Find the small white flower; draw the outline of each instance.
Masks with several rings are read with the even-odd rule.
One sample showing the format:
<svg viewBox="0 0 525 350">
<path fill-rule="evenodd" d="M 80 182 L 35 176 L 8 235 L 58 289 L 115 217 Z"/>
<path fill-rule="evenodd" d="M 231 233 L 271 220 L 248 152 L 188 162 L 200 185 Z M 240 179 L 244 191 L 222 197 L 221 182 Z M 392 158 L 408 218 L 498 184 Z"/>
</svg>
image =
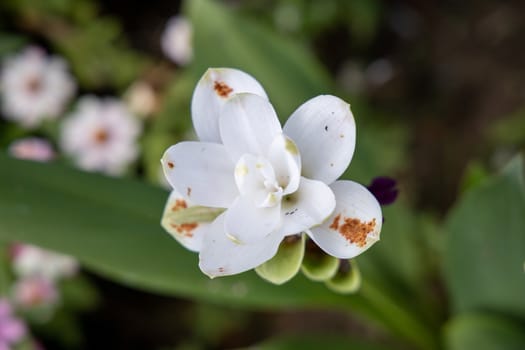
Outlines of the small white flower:
<svg viewBox="0 0 525 350">
<path fill-rule="evenodd" d="M 9 154 L 16 158 L 23 159 L 45 162 L 52 160 L 55 156 L 55 153 L 51 144 L 47 140 L 39 138 L 33 137 L 29 137 L 27 138 L 19 139 L 10 144 L 8 150 Z"/>
<path fill-rule="evenodd" d="M 161 160 L 166 177 L 176 191 L 169 199 L 168 206 L 178 200 L 183 205 L 196 208 L 200 206 L 225 210 L 212 222 L 204 225 L 197 220 L 187 230 L 171 231 L 185 247 L 200 252 L 200 269 L 211 277 L 239 273 L 256 267 L 273 257 L 284 237 L 305 232 L 327 253 L 341 259 L 352 258 L 366 250 L 379 239 L 382 217 L 380 206 L 375 198 L 363 185 L 350 181 L 336 181 L 349 165 L 355 149 L 355 124 L 349 105 L 337 97 L 324 95 L 309 100 L 297 109 L 282 128 L 274 110 L 260 84 L 252 77 L 241 71 L 225 68 L 208 70 L 197 84 L 192 101 L 192 115 L 194 126 L 201 142 L 182 142 L 170 147 Z"/>
<path fill-rule="evenodd" d="M 37 126 L 45 119 L 57 119 L 63 111 L 66 104 L 75 92 L 75 84 L 67 69 L 66 63 L 61 58 L 54 56 L 48 57 L 41 49 L 34 47 L 29 47 L 21 53 L 13 57 L 8 58 L 4 63 L 0 75 L 0 87 L 2 94 L 2 112 L 6 118 L 14 121 L 26 128 L 33 128 Z"/>
<path fill-rule="evenodd" d="M 175 63 L 179 65 L 186 65 L 190 63 L 193 57 L 193 44 L 192 40 L 193 36 L 193 28 L 191 22 L 183 16 L 179 15 L 170 18 L 166 25 L 166 26 L 161 38 L 161 46 L 164 53 L 167 56 Z"/>
<path fill-rule="evenodd" d="M 36 246 L 23 244 L 17 244 L 13 249 L 13 269 L 16 275 L 20 277 L 38 277 L 53 281 L 66 277 L 71 277 L 78 271 L 78 262 L 72 257 L 40 248 Z"/>
<path fill-rule="evenodd" d="M 112 98 L 102 99 L 90 96 L 81 99 L 75 112 L 65 120 L 62 126 L 60 144 L 65 153 L 71 156 L 80 168 L 90 171 L 98 171 L 113 175 L 118 175 L 123 173 L 128 165 L 136 159 L 139 151 L 137 139 L 141 131 L 141 125 L 120 101 Z"/>
</svg>

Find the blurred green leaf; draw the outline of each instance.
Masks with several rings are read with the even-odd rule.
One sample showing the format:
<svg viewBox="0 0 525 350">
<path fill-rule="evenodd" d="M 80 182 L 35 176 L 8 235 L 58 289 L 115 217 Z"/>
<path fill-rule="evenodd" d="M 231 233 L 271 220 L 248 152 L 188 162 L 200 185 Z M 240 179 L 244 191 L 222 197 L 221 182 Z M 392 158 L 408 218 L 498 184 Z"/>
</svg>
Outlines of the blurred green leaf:
<svg viewBox="0 0 525 350">
<path fill-rule="evenodd" d="M 186 250 L 160 228 L 160 216 L 168 194 L 163 190 L 130 180 L 109 178 L 100 175 L 84 173 L 58 165 L 43 164 L 12 159 L 0 153 L 0 240 L 13 240 L 31 243 L 77 257 L 85 266 L 101 274 L 131 286 L 170 295 L 175 295 L 221 303 L 259 308 L 275 308 L 320 307 L 352 310 L 389 328 L 409 341 L 429 349 L 434 348 L 432 336 L 424 325 L 401 307 L 402 303 L 392 300 L 371 284 L 350 298 L 330 292 L 324 285 L 311 282 L 302 276 L 298 276 L 283 286 L 275 286 L 262 280 L 253 272 L 225 278 L 210 280 L 198 270 L 198 256 Z"/>
<path fill-rule="evenodd" d="M 521 324 L 497 315 L 483 314 L 469 314 L 460 314 L 453 319 L 445 326 L 445 338 L 446 348 L 450 350 L 463 350 L 467 349 L 486 350 L 520 350 L 525 349 L 525 327 Z"/>
<path fill-rule="evenodd" d="M 495 310 L 511 314 L 525 316 L 525 274 L 523 274 L 523 260 L 525 256 L 525 194 L 523 160 L 518 156 L 509 165 L 503 173 L 467 192 L 450 214 L 447 224 L 448 231 L 444 255 L 444 270 L 455 311 L 482 309 Z"/>
<path fill-rule="evenodd" d="M 329 92 L 334 89 L 329 76 L 312 54 L 302 46 L 292 40 L 288 40 L 267 28 L 239 16 L 222 5 L 216 2 L 205 0 L 186 1 L 187 11 L 195 28 L 194 39 L 195 58 L 192 68 L 197 78 L 201 76 L 208 67 L 233 67 L 246 71 L 255 77 L 264 87 L 281 120 L 285 120 L 297 107 L 308 99 L 320 94 Z"/>
<path fill-rule="evenodd" d="M 13 34 L 4 32 L 0 32 L 0 59 L 2 59 L 6 56 L 14 54 L 19 50 L 23 48 L 23 46 L 27 44 L 27 38 L 17 34 Z"/>
<path fill-rule="evenodd" d="M 381 350 L 392 349 L 392 347 L 384 345 L 380 345 L 349 337 L 345 337 L 325 334 L 304 334 L 300 335 L 293 335 L 277 337 L 266 341 L 256 345 L 256 348 L 260 350 L 293 350 L 295 349 L 310 350 L 326 349 L 335 350 L 339 349 L 344 350 L 350 349 L 355 350 Z"/>
</svg>

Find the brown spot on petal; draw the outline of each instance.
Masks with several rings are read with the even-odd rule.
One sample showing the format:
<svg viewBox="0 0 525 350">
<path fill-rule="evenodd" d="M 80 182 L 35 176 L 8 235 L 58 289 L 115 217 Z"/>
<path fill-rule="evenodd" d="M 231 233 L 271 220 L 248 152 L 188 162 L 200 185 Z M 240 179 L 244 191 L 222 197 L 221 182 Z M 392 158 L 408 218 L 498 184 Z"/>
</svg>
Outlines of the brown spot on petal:
<svg viewBox="0 0 525 350">
<path fill-rule="evenodd" d="M 194 237 L 193 236 L 193 231 L 198 227 L 198 223 L 194 222 L 195 223 L 171 224 L 169 225 L 176 230 L 178 234 L 182 235 L 188 238 Z"/>
<path fill-rule="evenodd" d="M 172 162 L 167 162 L 167 166 L 171 169 L 175 168 L 174 167 L 174 163 Z"/>
<path fill-rule="evenodd" d="M 220 81 L 215 81 L 214 84 L 214 89 L 219 96 L 224 98 L 228 97 L 233 90 L 232 88 L 225 83 Z"/>
<path fill-rule="evenodd" d="M 329 228 L 337 231 L 339 228 L 339 221 L 341 217 L 341 214 L 338 214 L 334 219 L 334 220 L 330 226 L 329 227 Z"/>
<path fill-rule="evenodd" d="M 225 268 L 223 267 L 219 267 L 218 271 L 221 273 L 224 273 L 225 272 Z"/>
<path fill-rule="evenodd" d="M 187 187 L 187 189 L 186 193 L 189 198 L 191 195 L 192 189 L 189 187 Z"/>
<path fill-rule="evenodd" d="M 374 219 L 368 222 L 364 222 L 356 218 L 344 218 L 342 223 L 340 222 L 341 218 L 341 213 L 334 218 L 334 220 L 329 228 L 339 232 L 347 241 L 360 247 L 364 247 L 369 233 L 373 232 L 376 225 L 376 220 Z"/>
<path fill-rule="evenodd" d="M 185 200 L 181 199 L 177 199 L 171 209 L 174 212 L 180 209 L 183 209 L 187 208 L 187 204 Z"/>
</svg>

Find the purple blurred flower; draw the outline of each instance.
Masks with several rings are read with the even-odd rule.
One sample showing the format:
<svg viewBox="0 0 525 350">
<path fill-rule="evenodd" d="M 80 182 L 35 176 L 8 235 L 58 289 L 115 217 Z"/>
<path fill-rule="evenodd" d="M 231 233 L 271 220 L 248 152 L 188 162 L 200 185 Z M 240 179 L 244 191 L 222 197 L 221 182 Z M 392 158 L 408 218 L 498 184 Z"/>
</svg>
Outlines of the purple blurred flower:
<svg viewBox="0 0 525 350">
<path fill-rule="evenodd" d="M 394 179 L 389 177 L 381 176 L 373 179 L 371 184 L 367 187 L 369 191 L 373 194 L 381 205 L 388 205 L 393 203 L 396 199 L 398 194 L 398 190 L 396 187 L 397 183 Z"/>
<path fill-rule="evenodd" d="M 13 344 L 15 344 L 21 340 L 25 336 L 26 332 L 26 327 L 24 323 L 20 320 L 14 317 L 12 313 L 13 313 L 12 308 L 6 298 L 0 300 L 0 350 L 9 350 Z"/>
</svg>

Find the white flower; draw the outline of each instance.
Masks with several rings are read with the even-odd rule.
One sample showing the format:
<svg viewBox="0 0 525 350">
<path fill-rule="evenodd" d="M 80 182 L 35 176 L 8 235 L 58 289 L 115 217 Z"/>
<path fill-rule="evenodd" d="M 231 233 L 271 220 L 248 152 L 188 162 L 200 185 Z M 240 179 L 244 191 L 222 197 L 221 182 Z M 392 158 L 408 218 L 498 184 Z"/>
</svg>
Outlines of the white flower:
<svg viewBox="0 0 525 350">
<path fill-rule="evenodd" d="M 68 72 L 66 64 L 61 58 L 54 56 L 48 57 L 40 48 L 30 47 L 18 55 L 7 59 L 0 74 L 0 87 L 2 94 L 2 111 L 5 117 L 18 123 L 26 128 L 33 128 L 37 126 L 45 119 L 57 119 L 62 112 L 66 104 L 75 92 L 75 84 Z"/>
<path fill-rule="evenodd" d="M 211 277 L 239 273 L 256 267 L 273 257 L 284 237 L 304 232 L 328 254 L 344 259 L 352 258 L 369 248 L 379 237 L 382 221 L 380 205 L 375 198 L 363 185 L 350 181 L 336 181 L 349 165 L 355 148 L 355 123 L 348 104 L 335 96 L 323 95 L 307 101 L 292 114 L 282 129 L 273 108 L 260 84 L 246 73 L 232 69 L 209 69 L 197 84 L 192 101 L 192 114 L 194 126 L 201 142 L 182 142 L 172 146 L 166 151 L 161 161 L 167 179 L 177 192 L 170 197 L 167 208 L 178 199 L 185 206 L 225 209 L 212 223 L 202 224 L 196 219 L 193 229 L 181 232 L 171 231 L 188 248 L 200 252 L 200 269 Z"/>
<path fill-rule="evenodd" d="M 20 277 L 38 277 L 53 281 L 66 277 L 71 277 L 78 271 L 78 262 L 72 257 L 40 248 L 36 246 L 23 244 L 17 244 L 13 250 L 13 271 Z"/>
<path fill-rule="evenodd" d="M 166 25 L 166 26 L 161 38 L 161 46 L 164 53 L 167 56 L 175 63 L 179 65 L 186 65 L 190 63 L 193 57 L 193 45 L 192 41 L 193 33 L 193 28 L 191 22 L 185 17 L 179 15 L 170 18 Z"/>
<path fill-rule="evenodd" d="M 16 158 L 23 159 L 45 162 L 52 160 L 55 156 L 55 153 L 51 144 L 47 140 L 39 138 L 33 137 L 29 137 L 27 138 L 19 139 L 10 144 L 8 150 L 9 154 Z"/>
<path fill-rule="evenodd" d="M 62 126 L 60 144 L 65 153 L 69 154 L 80 168 L 90 171 L 99 171 L 113 175 L 118 175 L 124 172 L 127 166 L 137 158 L 139 149 L 137 143 L 137 139 L 141 131 L 140 123 L 135 119 L 121 102 L 113 98 L 101 99 L 91 96 L 80 99 L 75 112 L 65 120 Z"/>
</svg>

